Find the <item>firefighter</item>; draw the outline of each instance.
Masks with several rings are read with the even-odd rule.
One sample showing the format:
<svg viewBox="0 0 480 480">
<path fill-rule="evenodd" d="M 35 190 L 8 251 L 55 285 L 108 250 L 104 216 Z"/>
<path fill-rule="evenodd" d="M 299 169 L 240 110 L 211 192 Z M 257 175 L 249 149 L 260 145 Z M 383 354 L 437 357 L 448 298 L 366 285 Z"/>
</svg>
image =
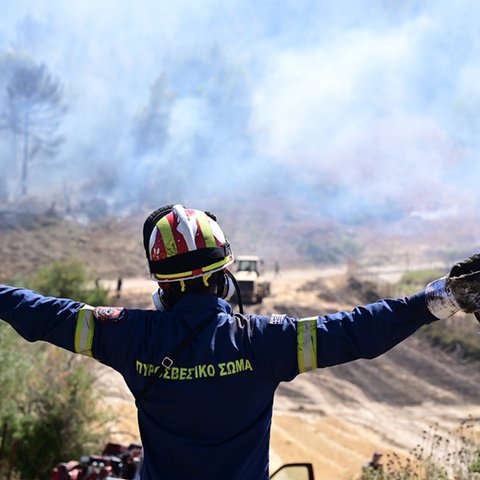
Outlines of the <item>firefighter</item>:
<svg viewBox="0 0 480 480">
<path fill-rule="evenodd" d="M 454 266 L 448 275 L 429 284 L 425 290 L 405 298 L 385 299 L 348 311 L 304 318 L 294 318 L 279 314 L 263 316 L 234 313 L 226 298 L 234 291 L 234 282 L 228 270 L 234 259 L 230 246 L 214 216 L 208 212 L 172 205 L 156 210 L 146 219 L 143 230 L 144 247 L 152 279 L 157 283 L 153 298 L 156 310 L 127 309 L 116 307 L 92 307 L 73 300 L 45 297 L 26 289 L 0 285 L 0 316 L 28 341 L 43 340 L 71 351 L 94 358 L 120 372 L 135 397 L 144 456 L 141 476 L 142 480 L 267 480 L 269 467 L 269 442 L 274 394 L 280 382 L 289 381 L 310 370 L 381 355 L 412 334 L 421 326 L 452 315 L 457 311 L 476 312 L 480 309 L 479 269 L 480 255 L 476 255 Z"/>
</svg>

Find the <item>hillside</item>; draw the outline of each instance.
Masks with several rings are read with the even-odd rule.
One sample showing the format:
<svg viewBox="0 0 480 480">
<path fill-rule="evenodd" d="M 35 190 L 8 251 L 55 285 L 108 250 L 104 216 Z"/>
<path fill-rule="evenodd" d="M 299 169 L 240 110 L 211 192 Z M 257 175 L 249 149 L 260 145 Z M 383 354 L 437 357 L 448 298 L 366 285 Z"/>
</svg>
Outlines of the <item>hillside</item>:
<svg viewBox="0 0 480 480">
<path fill-rule="evenodd" d="M 443 262 L 447 265 L 480 249 L 480 226 L 474 218 L 442 218 L 429 221 L 412 216 L 386 223 L 380 219 L 354 225 L 347 225 L 299 207 L 287 210 L 280 205 L 274 209 L 266 205 L 259 205 L 254 209 L 247 207 L 239 209 L 233 204 L 220 206 L 216 213 L 236 255 L 248 253 L 261 255 L 265 259 L 267 268 L 273 268 L 274 262 L 279 262 L 282 268 L 292 268 L 331 265 L 353 261 L 370 266 L 395 265 L 402 269 L 418 264 Z M 19 275 L 25 276 L 54 260 L 75 257 L 83 261 L 93 277 L 110 278 L 147 275 L 141 235 L 143 222 L 150 208 L 120 217 L 104 216 L 87 222 L 84 217 L 74 217 L 45 209 L 42 214 L 12 209 L 0 209 L 0 281 Z"/>
<path fill-rule="evenodd" d="M 73 257 L 80 259 L 86 266 L 92 277 L 113 278 L 119 276 L 139 275 L 146 271 L 140 234 L 142 222 L 134 218 L 112 219 L 85 224 L 79 223 L 72 219 L 46 214 L 34 214 L 4 211 L 0 211 L 0 277 L 3 281 L 15 275 L 24 276 L 31 274 L 41 266 L 46 265 L 55 260 Z"/>
<path fill-rule="evenodd" d="M 376 450 L 405 455 L 421 442 L 426 432 L 435 424 L 442 435 L 452 437 L 451 432 L 467 419 L 480 417 L 480 368 L 434 348 L 419 333 L 378 359 L 358 362 L 306 374 L 280 387 L 276 399 L 272 436 L 272 467 L 282 462 L 309 461 L 314 463 L 317 474 L 323 480 L 342 480 L 356 475 L 362 463 Z M 91 272 L 101 279 L 106 286 L 114 285 L 118 275 L 124 276 L 122 296 L 117 303 L 127 306 L 150 307 L 151 281 L 147 280 L 140 235 L 143 219 L 141 215 L 84 224 L 52 215 L 31 215 L 0 212 L 0 281 L 15 275 L 26 275 L 55 259 L 74 256 L 83 260 Z M 370 300 L 375 293 L 366 283 L 352 280 L 344 265 L 309 267 L 306 257 L 286 255 L 293 249 L 290 243 L 300 231 L 294 229 L 285 238 L 278 234 L 273 252 L 266 260 L 281 259 L 281 275 L 272 279 L 272 296 L 248 310 L 269 314 L 273 312 L 304 316 L 351 308 Z M 474 235 L 466 228 L 457 230 L 454 242 L 449 235 L 451 231 L 426 231 L 415 237 L 407 230 L 396 235 L 362 226 L 350 231 L 350 236 L 366 247 L 357 264 L 372 267 L 369 279 L 385 281 L 377 268 L 388 268 L 395 273 L 421 262 L 446 261 L 447 252 L 472 251 L 475 247 Z M 122 413 L 118 437 L 131 441 L 137 437 L 135 409 L 131 396 L 126 392 L 121 378 L 96 363 L 115 409 Z M 243 229 L 240 233 L 233 231 L 230 240 L 244 253 L 251 239 Z M 283 256 L 276 257 L 280 247 L 284 250 Z M 328 233 L 334 238 L 335 230 Z"/>
</svg>

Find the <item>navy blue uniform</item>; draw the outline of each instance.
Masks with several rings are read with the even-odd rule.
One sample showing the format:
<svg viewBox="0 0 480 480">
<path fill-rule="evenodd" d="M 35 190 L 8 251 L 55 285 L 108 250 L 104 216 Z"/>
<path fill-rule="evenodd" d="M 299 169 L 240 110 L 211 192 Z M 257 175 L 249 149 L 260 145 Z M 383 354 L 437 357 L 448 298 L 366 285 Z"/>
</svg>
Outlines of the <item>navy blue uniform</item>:
<svg viewBox="0 0 480 480">
<path fill-rule="evenodd" d="M 173 366 L 137 401 L 139 426 L 145 455 L 142 474 L 143 480 L 264 480 L 268 478 L 268 452 L 274 392 L 281 381 L 288 381 L 308 370 L 340 364 L 360 358 L 373 358 L 383 353 L 416 331 L 419 327 L 436 319 L 426 308 L 424 292 L 402 299 L 383 300 L 348 312 L 340 312 L 324 316 L 299 319 L 284 316 L 234 315 L 229 304 L 215 295 L 185 295 L 170 312 L 109 308 L 93 308 L 70 300 L 44 297 L 28 290 L 0 286 L 0 318 L 8 322 L 21 336 L 30 341 L 43 340 L 71 351 L 89 356 L 110 366 L 122 374 L 133 395 L 137 397 L 152 375 L 159 375 L 161 361 L 197 325 L 209 316 L 212 320 L 187 349 L 183 351 Z"/>
</svg>

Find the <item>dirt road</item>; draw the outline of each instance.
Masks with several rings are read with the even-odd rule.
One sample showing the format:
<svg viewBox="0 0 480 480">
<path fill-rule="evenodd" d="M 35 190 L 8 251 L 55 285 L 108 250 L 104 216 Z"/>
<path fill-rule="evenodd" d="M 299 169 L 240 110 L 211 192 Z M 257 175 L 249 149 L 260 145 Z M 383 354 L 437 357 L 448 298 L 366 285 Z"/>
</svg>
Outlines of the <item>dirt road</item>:
<svg viewBox="0 0 480 480">
<path fill-rule="evenodd" d="M 429 346 L 414 336 L 376 360 L 362 360 L 336 367 L 307 373 L 279 387 L 276 398 L 272 434 L 272 469 L 285 462 L 309 461 L 313 463 L 317 477 L 322 480 L 338 480 L 355 478 L 359 475 L 362 464 L 377 450 L 387 453 L 394 452 L 401 457 L 407 454 L 419 444 L 428 448 L 433 428 L 439 438 L 447 438 L 454 445 L 454 432 L 465 419 L 480 417 L 480 371 L 460 362 Z M 301 316 L 352 308 L 358 304 L 355 294 L 341 296 L 337 292 L 345 290 L 345 273 L 341 268 L 327 271 L 286 271 L 272 280 L 272 296 L 264 300 L 263 304 L 249 307 L 248 311 L 263 313 L 287 313 Z M 152 282 L 125 279 L 120 303 L 137 302 L 140 297 L 148 305 Z M 124 413 L 125 424 L 120 429 L 137 436 L 134 403 L 128 393 L 114 390 L 110 393 Z"/>
</svg>

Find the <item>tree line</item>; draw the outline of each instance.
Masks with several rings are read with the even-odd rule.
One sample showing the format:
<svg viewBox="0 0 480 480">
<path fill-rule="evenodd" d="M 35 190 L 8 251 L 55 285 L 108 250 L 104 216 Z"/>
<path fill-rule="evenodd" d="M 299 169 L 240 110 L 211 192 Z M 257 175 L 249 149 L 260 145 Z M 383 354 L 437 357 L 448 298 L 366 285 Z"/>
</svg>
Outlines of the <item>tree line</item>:
<svg viewBox="0 0 480 480">
<path fill-rule="evenodd" d="M 132 112 L 124 112 L 127 137 L 110 140 L 112 145 L 106 158 L 103 148 L 106 138 L 92 136 L 91 144 L 81 147 L 88 151 L 91 179 L 89 191 L 102 195 L 103 189 L 111 191 L 120 184 L 120 176 L 127 175 L 130 184 L 135 177 L 143 186 L 129 194 L 139 197 L 157 193 L 157 184 L 150 184 L 152 178 L 160 179 L 169 175 L 164 188 L 176 193 L 189 190 L 191 175 L 199 174 L 214 165 L 223 167 L 227 150 L 229 164 L 238 156 L 248 158 L 250 100 L 246 77 L 217 50 L 213 49 L 205 58 L 185 58 L 171 65 L 166 64 L 146 86 L 144 95 L 135 108 L 135 99 L 128 99 Z M 75 100 L 69 93 L 69 86 L 44 63 L 18 53 L 4 54 L 0 54 L 0 164 L 3 173 L 0 177 L 0 201 L 25 197 L 32 191 L 32 164 L 45 166 L 45 180 L 49 180 L 48 169 L 53 164 L 57 170 L 66 170 L 71 166 L 66 164 L 65 149 L 71 133 L 64 131 L 67 117 L 76 114 Z M 111 168 L 111 163 L 119 154 L 113 150 L 126 146 L 121 162 L 116 163 L 117 168 Z M 134 171 L 123 172 L 122 167 L 128 170 L 128 165 L 135 165 Z M 174 122 L 180 131 L 175 133 Z M 83 95 L 90 94 L 85 87 Z M 186 124 L 189 131 L 183 132 Z M 183 118 L 179 120 L 178 111 Z"/>
</svg>

